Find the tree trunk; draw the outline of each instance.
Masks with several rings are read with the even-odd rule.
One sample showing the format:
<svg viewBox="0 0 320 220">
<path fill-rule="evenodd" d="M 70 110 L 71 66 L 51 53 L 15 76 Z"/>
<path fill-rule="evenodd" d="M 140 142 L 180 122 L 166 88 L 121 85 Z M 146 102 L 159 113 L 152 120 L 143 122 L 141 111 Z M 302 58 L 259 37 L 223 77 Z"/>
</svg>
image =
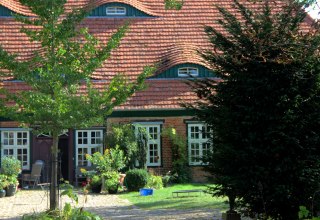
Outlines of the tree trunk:
<svg viewBox="0 0 320 220">
<path fill-rule="evenodd" d="M 58 172 L 57 174 L 58 168 L 58 145 L 59 137 L 58 133 L 53 133 L 53 137 L 52 135 L 53 140 L 53 144 L 51 150 L 51 175 L 50 194 L 50 210 L 54 210 L 58 208 L 59 206 L 58 184 L 58 179 L 57 181 Z"/>
</svg>

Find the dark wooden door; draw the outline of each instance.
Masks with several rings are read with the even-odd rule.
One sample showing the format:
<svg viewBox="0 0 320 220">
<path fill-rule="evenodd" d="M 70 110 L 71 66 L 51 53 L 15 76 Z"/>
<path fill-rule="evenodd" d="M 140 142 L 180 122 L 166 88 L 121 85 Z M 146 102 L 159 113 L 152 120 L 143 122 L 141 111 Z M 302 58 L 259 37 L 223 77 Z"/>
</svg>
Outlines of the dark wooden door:
<svg viewBox="0 0 320 220">
<path fill-rule="evenodd" d="M 68 180 L 68 155 L 69 157 L 68 152 L 69 152 L 68 147 L 68 137 L 63 136 L 61 137 L 60 137 L 58 146 L 59 148 L 59 165 L 60 163 L 59 170 L 59 179 L 63 178 L 64 180 Z"/>
</svg>

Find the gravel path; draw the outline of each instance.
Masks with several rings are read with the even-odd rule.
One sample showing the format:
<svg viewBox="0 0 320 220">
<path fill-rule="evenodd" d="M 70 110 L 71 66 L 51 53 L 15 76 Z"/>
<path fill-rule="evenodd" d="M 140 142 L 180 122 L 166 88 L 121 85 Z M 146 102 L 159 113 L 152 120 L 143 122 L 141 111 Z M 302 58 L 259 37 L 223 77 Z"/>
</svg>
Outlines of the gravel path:
<svg viewBox="0 0 320 220">
<path fill-rule="evenodd" d="M 79 207 L 85 207 L 85 209 L 100 215 L 105 219 L 155 219 L 206 219 L 217 220 L 221 219 L 220 210 L 197 209 L 187 210 L 145 210 L 134 206 L 127 200 L 120 199 L 117 195 L 101 194 L 94 195 L 90 194 L 86 197 L 87 201 L 85 203 L 85 197 L 82 195 L 79 196 Z M 11 197 L 0 198 L 0 219 L 21 219 L 22 215 L 46 210 L 49 206 L 47 200 L 48 195 L 46 191 L 36 190 L 23 190 L 18 192 L 15 196 Z M 62 202 L 63 203 L 69 200 L 63 197 Z"/>
</svg>

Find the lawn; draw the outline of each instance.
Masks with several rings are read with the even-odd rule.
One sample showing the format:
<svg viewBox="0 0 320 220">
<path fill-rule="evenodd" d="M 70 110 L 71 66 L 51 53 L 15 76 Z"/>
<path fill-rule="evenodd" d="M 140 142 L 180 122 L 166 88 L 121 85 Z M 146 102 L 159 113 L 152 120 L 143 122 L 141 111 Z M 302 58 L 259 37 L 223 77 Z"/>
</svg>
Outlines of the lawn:
<svg viewBox="0 0 320 220">
<path fill-rule="evenodd" d="M 140 196 L 138 192 L 134 192 L 124 193 L 120 195 L 121 198 L 127 199 L 132 203 L 137 206 L 141 208 L 148 209 L 181 209 L 204 208 L 216 209 L 227 210 L 228 206 L 226 202 L 227 198 L 221 198 L 213 197 L 209 194 L 203 193 L 200 196 L 199 193 L 191 194 L 190 196 L 184 195 L 178 197 L 172 197 L 172 192 L 178 190 L 202 189 L 205 190 L 207 185 L 195 184 L 177 184 L 158 190 L 154 190 L 154 194 L 151 196 Z"/>
</svg>

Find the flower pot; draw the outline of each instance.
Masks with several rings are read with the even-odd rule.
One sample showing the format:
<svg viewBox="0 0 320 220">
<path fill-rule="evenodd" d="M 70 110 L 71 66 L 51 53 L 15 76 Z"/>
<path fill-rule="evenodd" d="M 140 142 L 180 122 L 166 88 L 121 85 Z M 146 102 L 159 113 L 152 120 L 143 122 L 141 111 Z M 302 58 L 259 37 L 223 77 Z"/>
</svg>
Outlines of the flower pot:
<svg viewBox="0 0 320 220">
<path fill-rule="evenodd" d="M 6 188 L 6 196 L 9 197 L 14 195 L 17 189 L 16 185 L 12 184 L 10 185 Z"/>
<path fill-rule="evenodd" d="M 101 193 L 102 188 L 102 184 L 99 185 L 91 186 L 91 189 L 92 193 Z"/>
<path fill-rule="evenodd" d="M 4 190 L 0 190 L 0 198 L 7 196 L 6 195 L 6 190 L 2 189 Z"/>
</svg>

